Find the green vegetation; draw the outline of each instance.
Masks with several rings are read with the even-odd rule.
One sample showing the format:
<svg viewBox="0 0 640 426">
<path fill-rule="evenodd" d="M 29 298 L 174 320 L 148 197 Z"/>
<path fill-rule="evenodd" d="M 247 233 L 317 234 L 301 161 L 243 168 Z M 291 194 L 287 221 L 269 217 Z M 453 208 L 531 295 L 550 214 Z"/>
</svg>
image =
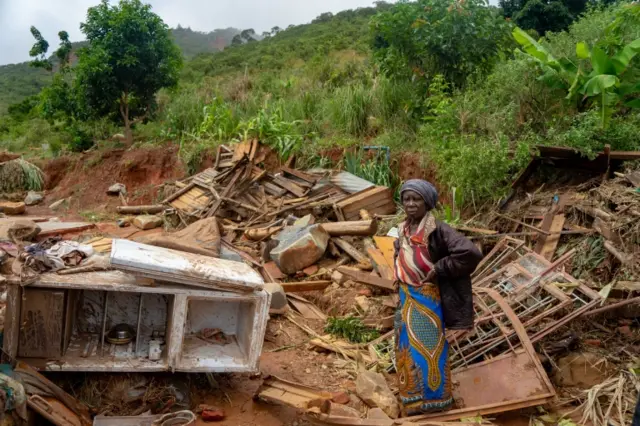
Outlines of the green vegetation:
<svg viewBox="0 0 640 426">
<path fill-rule="evenodd" d="M 147 118 L 155 107 L 156 92 L 162 88 L 175 87 L 182 62 L 180 51 L 170 35 L 169 29 L 159 16 L 153 13 L 149 5 L 144 5 L 138 0 L 121 0 L 119 6 L 110 6 L 107 0 L 103 0 L 100 5 L 89 9 L 86 22 L 80 25 L 90 44 L 79 52 L 79 61 L 75 71 L 74 87 L 69 89 L 77 94 L 78 100 L 71 99 L 67 101 L 76 108 L 85 110 L 91 118 L 119 114 L 124 125 L 126 141 L 132 141 L 131 126 Z"/>
<path fill-rule="evenodd" d="M 325 328 L 325 332 L 340 338 L 346 338 L 349 342 L 358 344 L 371 342 L 380 336 L 380 333 L 376 330 L 365 326 L 360 318 L 350 316 L 342 318 L 330 317 Z"/>
<path fill-rule="evenodd" d="M 361 152 L 363 146 L 389 146 L 392 155 L 404 150 L 420 154 L 424 164 L 436 171 L 439 183 L 455 191 L 455 208 L 442 214 L 455 222 L 462 205 L 497 198 L 506 193 L 510 183 L 529 160 L 537 145 L 563 145 L 591 156 L 609 143 L 614 150 L 640 149 L 640 54 L 640 4 L 624 2 L 608 6 L 586 4 L 560 32 L 557 26 L 540 38 L 527 25 L 521 30 L 502 16 L 508 11 L 484 5 L 480 0 L 419 0 L 388 4 L 381 1 L 373 7 L 322 15 L 311 23 L 257 35 L 251 28 L 228 36 L 237 40 L 222 52 L 197 54 L 184 65 L 176 87 L 162 89 L 154 96 L 136 97 L 131 112 L 143 119 L 131 125 L 135 144 L 180 143 L 180 154 L 191 172 L 197 171 L 205 154 L 224 142 L 257 137 L 275 149 L 283 159 L 295 154 L 303 165 L 335 166 L 326 154 L 333 148 L 350 148 L 338 161 L 349 171 L 382 185 L 397 186 L 404 172 L 402 163 L 393 171 L 386 159 Z M 69 114 L 50 114 L 60 110 L 52 100 L 81 93 L 74 90 L 58 90 L 86 72 L 81 53 L 80 63 L 65 75 L 54 67 L 55 77 L 47 76 L 50 85 L 38 95 L 14 104 L 0 122 L 0 149 L 56 155 L 66 151 L 81 150 L 95 143 L 102 147 L 114 146 L 111 138 L 125 121 L 117 110 L 96 108 L 92 116 L 75 115 L 67 126 Z M 90 68 L 110 61 L 96 54 Z M 114 107 L 124 91 L 119 87 L 119 95 L 110 97 L 109 107 Z"/>
</svg>

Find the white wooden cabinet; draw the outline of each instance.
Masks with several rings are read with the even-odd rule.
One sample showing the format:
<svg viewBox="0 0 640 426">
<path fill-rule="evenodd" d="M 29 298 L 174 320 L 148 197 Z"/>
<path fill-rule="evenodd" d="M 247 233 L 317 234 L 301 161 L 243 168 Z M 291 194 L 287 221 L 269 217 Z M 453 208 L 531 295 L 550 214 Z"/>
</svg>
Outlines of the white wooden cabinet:
<svg viewBox="0 0 640 426">
<path fill-rule="evenodd" d="M 270 295 L 262 289 L 262 280 L 251 275 L 251 291 L 235 292 L 193 287 L 179 283 L 156 280 L 153 286 L 146 285 L 150 282 L 123 271 L 104 271 L 69 275 L 46 274 L 25 288 L 15 284 L 8 284 L 7 315 L 3 346 L 7 353 L 40 369 L 54 371 L 119 371 L 123 372 L 166 371 L 205 372 L 257 372 L 268 316 Z M 48 352 L 49 357 L 23 357 L 20 353 L 34 353 L 34 340 L 42 336 L 61 336 L 60 350 Z M 104 337 L 113 326 L 123 323 L 130 325 L 135 331 L 135 337 L 129 344 L 115 345 L 108 343 Z M 64 305 L 63 312 L 42 312 L 44 304 L 31 304 L 26 296 L 33 298 L 53 292 L 62 303 L 52 304 L 57 309 Z M 21 317 L 61 318 L 56 324 L 62 323 L 62 332 L 50 332 L 47 321 L 36 323 L 26 330 Z M 226 345 L 201 338 L 201 334 L 204 329 L 221 329 L 229 341 Z M 158 345 L 160 340 L 160 355 L 157 360 L 150 352 L 150 347 Z M 238 283 L 237 275 L 229 274 L 235 281 L 234 286 Z M 21 345 L 31 350 L 21 350 Z"/>
</svg>

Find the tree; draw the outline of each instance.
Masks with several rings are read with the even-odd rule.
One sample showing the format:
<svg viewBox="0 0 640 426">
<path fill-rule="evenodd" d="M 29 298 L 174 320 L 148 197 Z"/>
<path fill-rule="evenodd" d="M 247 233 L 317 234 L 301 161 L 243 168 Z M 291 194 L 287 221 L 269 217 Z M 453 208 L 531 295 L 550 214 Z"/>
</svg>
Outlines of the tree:
<svg viewBox="0 0 640 426">
<path fill-rule="evenodd" d="M 383 73 L 392 78 L 423 82 L 425 91 L 429 81 L 437 75 L 443 75 L 447 83 L 457 87 L 465 86 L 468 76 L 475 73 L 487 74 L 502 53 L 509 48 L 511 41 L 508 24 L 495 8 L 487 7 L 483 0 L 419 0 L 414 2 L 400 2 L 390 9 L 382 12 L 372 18 L 372 25 L 374 58 Z"/>
<path fill-rule="evenodd" d="M 55 54 L 60 63 L 60 68 L 63 72 L 67 71 L 70 65 L 70 57 L 72 50 L 72 45 L 69 39 L 69 34 L 65 31 L 59 31 L 58 35 L 60 39 L 60 45 Z"/>
<path fill-rule="evenodd" d="M 268 31 L 264 31 L 261 35 L 263 39 L 265 39 L 271 37 L 271 33 Z"/>
<path fill-rule="evenodd" d="M 543 35 L 548 31 L 559 32 L 567 29 L 571 23 L 577 19 L 586 9 L 588 0 L 499 0 L 504 16 L 511 19 L 520 27 L 527 30 L 531 29 L 535 30 L 538 34 Z"/>
<path fill-rule="evenodd" d="M 240 34 L 238 34 L 234 36 L 232 40 L 231 45 L 235 46 L 236 45 L 240 45 L 244 43 L 243 40 L 243 39 Z"/>
<path fill-rule="evenodd" d="M 81 29 L 88 41 L 88 47 L 80 50 L 76 74 L 75 85 L 83 103 L 92 115 L 102 115 L 119 114 L 125 128 L 125 136 L 128 141 L 132 140 L 131 126 L 149 116 L 155 104 L 155 93 L 162 88 L 176 86 L 182 62 L 181 52 L 173 40 L 168 27 L 159 16 L 151 11 L 151 6 L 144 4 L 139 0 L 121 0 L 119 5 L 110 6 L 107 0 L 102 0 L 101 4 L 88 10 L 86 22 L 81 24 Z"/>
<path fill-rule="evenodd" d="M 256 41 L 255 38 L 256 34 L 254 29 L 246 29 L 242 31 L 240 35 L 241 37 L 245 42 Z"/>
<path fill-rule="evenodd" d="M 49 43 L 43 37 L 40 32 L 35 26 L 31 26 L 30 31 L 36 41 L 30 50 L 29 54 L 34 60 L 29 64 L 32 66 L 38 68 L 43 68 L 48 71 L 52 71 L 53 65 L 49 59 L 47 59 L 46 55 L 49 47 Z"/>
<path fill-rule="evenodd" d="M 278 34 L 278 33 L 283 30 L 278 26 L 274 26 L 271 30 L 271 34 L 274 35 Z"/>
</svg>

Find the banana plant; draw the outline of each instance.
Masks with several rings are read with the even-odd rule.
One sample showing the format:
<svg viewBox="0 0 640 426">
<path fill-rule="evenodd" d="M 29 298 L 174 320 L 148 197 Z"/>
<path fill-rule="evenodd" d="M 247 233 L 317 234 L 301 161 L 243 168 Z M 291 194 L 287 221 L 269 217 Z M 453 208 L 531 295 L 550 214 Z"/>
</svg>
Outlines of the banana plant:
<svg viewBox="0 0 640 426">
<path fill-rule="evenodd" d="M 516 27 L 513 32 L 514 39 L 523 47 L 525 54 L 537 61 L 546 71 L 542 79 L 548 82 L 556 82 L 568 90 L 567 99 L 575 101 L 581 106 L 597 105 L 600 113 L 602 127 L 606 128 L 615 109 L 622 103 L 631 108 L 640 108 L 640 98 L 634 95 L 640 94 L 640 83 L 635 82 L 631 83 L 623 82 L 623 76 L 628 69 L 632 60 L 640 51 L 640 38 L 619 49 L 610 56 L 599 46 L 590 47 L 584 42 L 576 44 L 576 55 L 582 62 L 577 66 L 567 58 L 557 59 L 540 44 L 521 29 Z M 586 63 L 590 66 L 583 67 Z"/>
</svg>

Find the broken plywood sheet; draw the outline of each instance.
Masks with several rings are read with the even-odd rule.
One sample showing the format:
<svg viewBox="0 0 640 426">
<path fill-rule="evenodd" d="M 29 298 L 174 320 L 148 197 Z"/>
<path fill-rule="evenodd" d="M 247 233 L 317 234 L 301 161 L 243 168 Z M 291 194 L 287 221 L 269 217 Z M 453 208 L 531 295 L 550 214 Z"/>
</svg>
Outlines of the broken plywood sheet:
<svg viewBox="0 0 640 426">
<path fill-rule="evenodd" d="M 114 239 L 112 242 L 111 263 L 114 267 L 159 280 L 179 283 L 207 288 L 234 291 L 249 291 L 258 290 L 263 287 L 264 282 L 259 273 L 244 263 L 225 260 L 142 244 L 126 240 Z"/>
</svg>

